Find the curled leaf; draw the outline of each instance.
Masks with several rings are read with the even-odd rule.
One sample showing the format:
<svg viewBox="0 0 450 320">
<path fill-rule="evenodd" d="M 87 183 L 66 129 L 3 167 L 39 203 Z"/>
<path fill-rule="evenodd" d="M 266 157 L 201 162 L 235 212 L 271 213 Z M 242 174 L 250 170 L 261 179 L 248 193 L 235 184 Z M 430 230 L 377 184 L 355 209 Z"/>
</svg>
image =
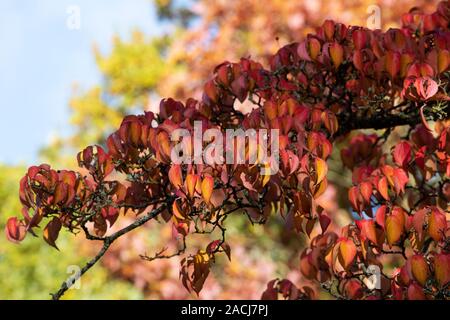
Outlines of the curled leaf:
<svg viewBox="0 0 450 320">
<path fill-rule="evenodd" d="M 26 235 L 26 228 L 22 221 L 20 221 L 15 217 L 10 217 L 7 221 L 7 222 L 5 226 L 5 230 L 6 236 L 8 240 L 14 243 L 18 243 L 24 239 Z"/>
<path fill-rule="evenodd" d="M 47 224 L 47 225 L 44 230 L 43 235 L 45 241 L 51 246 L 59 250 L 55 243 L 57 239 L 62 226 L 62 224 L 59 218 L 55 217 Z"/>
</svg>

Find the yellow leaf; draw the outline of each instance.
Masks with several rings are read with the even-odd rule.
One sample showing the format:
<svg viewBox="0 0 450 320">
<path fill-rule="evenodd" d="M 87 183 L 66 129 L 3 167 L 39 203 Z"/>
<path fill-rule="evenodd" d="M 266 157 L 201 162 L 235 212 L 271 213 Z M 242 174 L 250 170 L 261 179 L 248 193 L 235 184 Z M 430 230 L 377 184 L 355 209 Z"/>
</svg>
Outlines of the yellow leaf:
<svg viewBox="0 0 450 320">
<path fill-rule="evenodd" d="M 317 177 L 316 180 L 316 184 L 319 184 L 326 176 L 328 169 L 328 168 L 326 163 L 327 162 L 320 158 L 316 158 L 315 161 L 316 173 Z"/>
</svg>

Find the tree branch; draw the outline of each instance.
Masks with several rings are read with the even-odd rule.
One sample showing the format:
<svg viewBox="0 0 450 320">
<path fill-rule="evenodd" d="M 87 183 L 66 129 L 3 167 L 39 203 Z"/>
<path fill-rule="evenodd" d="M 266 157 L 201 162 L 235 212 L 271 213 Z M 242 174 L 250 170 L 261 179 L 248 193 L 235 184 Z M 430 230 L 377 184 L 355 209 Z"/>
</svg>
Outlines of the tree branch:
<svg viewBox="0 0 450 320">
<path fill-rule="evenodd" d="M 413 111 L 409 112 L 399 112 L 393 113 L 386 110 L 379 111 L 371 115 L 352 113 L 347 113 L 339 115 L 339 130 L 336 134 L 336 136 L 344 135 L 352 130 L 363 129 L 373 129 L 377 130 L 381 129 L 392 128 L 399 126 L 407 125 L 414 126 L 422 122 L 422 121 L 419 111 L 419 107 L 410 106 Z M 450 117 L 449 107 L 448 103 L 443 105 L 431 104 L 425 107 L 424 113 L 427 120 L 432 120 L 445 119 Z"/>
<path fill-rule="evenodd" d="M 165 203 L 164 203 L 159 207 L 153 210 L 146 215 L 138 219 L 134 222 L 126 227 L 102 239 L 103 243 L 102 247 L 95 257 L 90 260 L 81 270 L 77 278 L 79 278 L 87 272 L 90 268 L 94 266 L 107 251 L 113 242 L 120 237 L 125 234 L 133 230 L 159 215 L 168 205 L 169 200 Z M 75 281 L 70 282 L 66 280 L 61 285 L 59 290 L 55 293 L 51 295 L 53 300 L 59 300 Z"/>
</svg>

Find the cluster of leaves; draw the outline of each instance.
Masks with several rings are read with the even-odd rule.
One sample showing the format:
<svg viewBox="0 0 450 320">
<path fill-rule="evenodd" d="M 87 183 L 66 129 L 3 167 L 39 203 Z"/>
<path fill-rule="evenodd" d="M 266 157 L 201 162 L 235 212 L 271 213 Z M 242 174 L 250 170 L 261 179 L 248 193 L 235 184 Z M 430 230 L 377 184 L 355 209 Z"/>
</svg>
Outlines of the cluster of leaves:
<svg viewBox="0 0 450 320">
<path fill-rule="evenodd" d="M 5 237 L 0 237 L 0 273 L 9 276 L 1 278 L 0 295 L 1 300 L 10 299 L 48 299 L 48 288 L 56 285 L 55 280 L 59 281 L 73 274 L 73 269 L 67 270 L 68 266 L 82 266 L 89 254 L 86 250 L 80 250 L 78 241 L 68 233 L 62 233 L 58 240 L 58 244 L 61 250 L 68 253 L 77 252 L 76 256 L 72 254 L 63 255 L 49 246 L 42 246 L 41 239 L 32 237 L 27 239 L 18 247 L 10 244 Z M 73 299 L 125 299 L 130 298 L 139 299 L 143 297 L 141 292 L 131 284 L 121 280 L 110 277 L 108 269 L 101 266 L 99 266 L 83 278 L 80 283 L 82 290 L 69 290 L 64 298 Z M 0 165 L 0 226 L 2 230 L 5 226 L 8 212 L 16 212 L 20 211 L 21 206 L 17 196 L 19 181 L 25 169 L 21 166 L 15 167 Z M 11 272 L 11 270 L 20 270 L 20 272 Z"/>
<path fill-rule="evenodd" d="M 23 205 L 23 219 L 10 218 L 5 226 L 8 239 L 19 242 L 45 219 L 44 238 L 53 247 L 62 227 L 72 232 L 83 231 L 88 239 L 103 241 L 104 247 L 89 267 L 101 257 L 115 239 L 148 221 L 160 217 L 173 226 L 173 234 L 184 244 L 178 254 L 183 254 L 186 248 L 185 238 L 192 234 L 209 234 L 219 230 L 221 237 L 202 250 L 183 258 L 180 275 L 186 289 L 200 292 L 218 253 L 225 252 L 230 258 L 231 250 L 225 239 L 226 233 L 225 220 L 234 213 L 245 214 L 252 223 L 265 223 L 270 215 L 279 213 L 296 231 L 310 235 L 316 224 L 320 225 L 321 233 L 314 237 L 300 258 L 300 269 L 305 278 L 317 280 L 332 294 L 341 298 L 447 298 L 450 270 L 447 220 L 450 167 L 450 127 L 447 121 L 439 120 L 432 133 L 426 118 L 448 117 L 449 39 L 450 3 L 441 1 L 435 13 L 424 14 L 414 10 L 402 16 L 403 27 L 385 32 L 359 27 L 350 27 L 328 20 L 313 34 L 309 34 L 303 42 L 286 45 L 269 59 L 269 68 L 246 57 L 236 63 L 224 62 L 215 68 L 213 77 L 205 83 L 202 100 L 189 99 L 184 103 L 171 99 L 162 99 L 158 113 L 147 112 L 143 115 L 125 117 L 119 129 L 107 138 L 107 151 L 99 146 L 89 146 L 77 155 L 80 172 L 52 169 L 47 165 L 31 167 L 21 182 L 20 199 Z M 184 129 L 194 134 L 194 121 L 201 121 L 203 130 L 219 129 L 225 137 L 225 128 L 279 129 L 280 171 L 272 175 L 260 174 L 267 164 L 259 162 L 253 165 L 245 163 L 225 164 L 207 162 L 181 165 L 171 163 L 171 153 L 180 142 L 170 139 L 175 129 Z M 353 186 L 349 191 L 349 201 L 361 219 L 341 229 L 340 235 L 328 229 L 332 218 L 316 200 L 328 187 L 327 164 L 335 139 L 354 129 L 364 128 L 387 129 L 382 136 L 357 135 L 342 152 L 343 163 L 353 171 Z M 362 282 L 367 266 L 378 265 L 383 272 L 383 255 L 400 254 L 406 262 L 399 272 L 392 275 L 384 274 L 382 290 L 373 291 Z M 292 283 L 282 280 L 270 283 L 263 297 L 277 297 L 279 292 L 286 298 L 313 298 L 312 288 L 296 288 Z M 392 151 L 392 162 L 380 146 L 395 126 L 410 125 L 409 133 Z M 110 235 L 106 235 L 121 213 L 140 215 L 134 223 Z M 245 114 L 236 109 L 236 105 L 245 101 L 252 103 L 255 109 Z M 246 160 L 254 153 L 247 140 L 242 148 Z M 186 150 L 192 150 L 192 141 L 183 140 Z M 151 260 L 168 256 L 157 253 Z"/>
</svg>

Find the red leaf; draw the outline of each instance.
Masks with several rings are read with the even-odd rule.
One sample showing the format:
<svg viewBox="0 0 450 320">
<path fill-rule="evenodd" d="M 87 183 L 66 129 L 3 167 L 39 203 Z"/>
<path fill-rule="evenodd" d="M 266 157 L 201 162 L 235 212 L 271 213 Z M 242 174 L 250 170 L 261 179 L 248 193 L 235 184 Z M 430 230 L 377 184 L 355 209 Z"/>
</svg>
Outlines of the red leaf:
<svg viewBox="0 0 450 320">
<path fill-rule="evenodd" d="M 44 230 L 43 235 L 45 241 L 51 246 L 59 250 L 55 243 L 57 239 L 62 226 L 62 224 L 59 218 L 55 217 L 47 224 L 47 225 Z"/>
<path fill-rule="evenodd" d="M 438 70 L 439 73 L 446 71 L 450 63 L 450 54 L 448 50 L 439 50 L 437 58 Z"/>
<path fill-rule="evenodd" d="M 201 184 L 201 189 L 202 195 L 206 203 L 208 203 L 211 201 L 210 200 L 214 186 L 214 179 L 210 175 L 206 175 L 203 180 Z"/>
<path fill-rule="evenodd" d="M 403 142 L 398 143 L 394 149 L 392 154 L 395 162 L 398 166 L 404 167 L 408 164 L 411 159 L 411 147 L 409 143 L 405 141 L 401 141 Z"/>
<path fill-rule="evenodd" d="M 344 287 L 344 291 L 347 297 L 351 299 L 359 299 L 363 296 L 363 292 L 361 284 L 357 279 L 350 279 L 345 283 Z"/>
<path fill-rule="evenodd" d="M 218 91 L 215 83 L 211 80 L 207 82 L 204 87 L 204 91 L 207 96 L 212 102 L 217 103 L 218 99 Z"/>
<path fill-rule="evenodd" d="M 414 278 L 417 282 L 423 286 L 425 285 L 427 279 L 429 274 L 428 265 L 425 259 L 422 255 L 415 255 L 411 257 L 411 271 Z"/>
<path fill-rule="evenodd" d="M 425 220 L 427 211 L 426 209 L 422 209 L 414 213 L 412 222 L 413 226 L 417 233 L 419 237 L 419 239 L 422 239 L 423 235 L 423 227 L 425 223 Z"/>
<path fill-rule="evenodd" d="M 5 226 L 5 230 L 6 236 L 8 240 L 14 243 L 18 243 L 24 239 L 26 235 L 26 228 L 22 221 L 20 221 L 15 217 L 10 217 L 7 221 L 7 222 Z"/>
<path fill-rule="evenodd" d="M 331 222 L 331 220 L 326 214 L 322 213 L 319 218 L 320 225 L 322 230 L 322 233 L 325 233 L 328 227 Z"/>
<path fill-rule="evenodd" d="M 350 188 L 348 192 L 348 197 L 351 204 L 354 210 L 358 212 L 358 213 L 362 211 L 362 210 L 359 199 L 359 191 L 357 186 L 354 186 Z"/>
<path fill-rule="evenodd" d="M 313 280 L 316 278 L 317 270 L 313 263 L 311 253 L 307 254 L 306 255 L 304 251 L 300 258 L 300 270 L 302 274 L 306 279 Z"/>
<path fill-rule="evenodd" d="M 426 297 L 421 286 L 414 282 L 413 282 L 409 285 L 407 293 L 408 299 L 409 300 L 425 300 L 426 298 Z"/>
<path fill-rule="evenodd" d="M 389 245 L 391 246 L 397 242 L 401 237 L 403 233 L 404 225 L 398 215 L 391 215 L 386 218 L 386 235 Z"/>
<path fill-rule="evenodd" d="M 382 227 L 384 230 L 385 226 L 385 218 L 387 207 L 386 205 L 381 205 L 377 210 L 376 214 L 376 218 L 375 219 L 378 225 Z"/>
<path fill-rule="evenodd" d="M 355 46 L 355 49 L 359 50 L 364 49 L 367 44 L 367 34 L 365 30 L 355 30 L 354 32 L 353 30 L 352 36 L 353 42 Z"/>
<path fill-rule="evenodd" d="M 423 98 L 426 100 L 432 97 L 436 94 L 438 90 L 438 86 L 436 82 L 430 77 L 421 77 L 416 80 L 416 84 L 415 85 L 418 92 L 421 96 Z"/>
<path fill-rule="evenodd" d="M 366 220 L 357 220 L 356 223 L 359 229 L 360 229 L 363 236 L 371 241 L 375 244 L 377 244 L 377 239 L 375 225 L 374 221 L 372 220 L 364 219 Z"/>
<path fill-rule="evenodd" d="M 389 201 L 390 199 L 388 192 L 388 182 L 386 177 L 382 177 L 378 182 L 378 184 L 377 188 L 380 193 L 385 200 Z"/>
<path fill-rule="evenodd" d="M 393 175 L 391 177 L 394 185 L 394 189 L 397 195 L 399 195 L 405 191 L 405 187 L 409 180 L 407 172 L 403 169 L 399 168 L 395 168 L 394 171 Z"/>
<path fill-rule="evenodd" d="M 360 191 L 363 198 L 366 204 L 370 204 L 370 200 L 372 195 L 372 189 L 373 191 L 372 184 L 369 182 L 362 182 L 359 186 Z"/>
</svg>

